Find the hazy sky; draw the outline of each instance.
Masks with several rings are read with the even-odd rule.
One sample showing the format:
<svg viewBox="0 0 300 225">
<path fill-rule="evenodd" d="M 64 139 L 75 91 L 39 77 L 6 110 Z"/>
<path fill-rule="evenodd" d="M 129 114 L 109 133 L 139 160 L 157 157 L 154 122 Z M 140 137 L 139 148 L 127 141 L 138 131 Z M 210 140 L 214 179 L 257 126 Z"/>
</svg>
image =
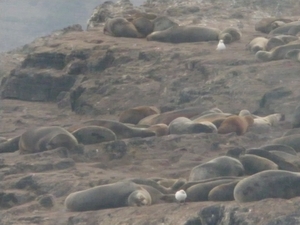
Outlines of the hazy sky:
<svg viewBox="0 0 300 225">
<path fill-rule="evenodd" d="M 0 0 L 0 52 L 8 51 L 31 42 L 36 38 L 50 34 L 52 31 L 60 29 L 73 24 L 81 24 L 84 30 L 86 27 L 86 22 L 92 13 L 94 8 L 104 2 L 103 0 Z M 130 0 L 135 5 L 141 5 L 145 0 Z"/>
</svg>

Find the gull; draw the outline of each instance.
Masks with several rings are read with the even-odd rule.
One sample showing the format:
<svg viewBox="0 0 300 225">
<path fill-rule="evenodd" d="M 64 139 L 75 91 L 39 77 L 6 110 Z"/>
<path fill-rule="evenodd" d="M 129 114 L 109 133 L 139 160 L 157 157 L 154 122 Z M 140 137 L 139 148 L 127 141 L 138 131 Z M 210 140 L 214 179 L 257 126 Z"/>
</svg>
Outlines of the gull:
<svg viewBox="0 0 300 225">
<path fill-rule="evenodd" d="M 221 40 L 223 39 L 219 40 L 219 42 L 216 49 L 217 50 L 221 51 L 219 50 L 225 50 L 226 48 L 226 47 L 223 40 Z"/>
<path fill-rule="evenodd" d="M 180 203 L 182 202 L 186 202 L 185 201 L 187 197 L 187 195 L 185 191 L 184 190 L 180 190 L 176 192 L 175 195 L 176 200 Z"/>
</svg>

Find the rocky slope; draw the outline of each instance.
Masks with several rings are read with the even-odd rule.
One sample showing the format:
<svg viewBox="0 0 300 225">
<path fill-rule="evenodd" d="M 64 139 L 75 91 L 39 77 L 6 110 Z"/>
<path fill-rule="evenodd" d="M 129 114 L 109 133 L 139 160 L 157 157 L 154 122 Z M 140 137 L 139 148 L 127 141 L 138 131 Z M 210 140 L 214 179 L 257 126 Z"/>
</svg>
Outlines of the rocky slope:
<svg viewBox="0 0 300 225">
<path fill-rule="evenodd" d="M 292 60 L 285 60 L 262 62 L 255 60 L 254 54 L 245 49 L 246 44 L 256 36 L 267 36 L 254 30 L 254 24 L 262 18 L 270 16 L 288 16 L 293 19 L 298 19 L 296 7 L 299 2 L 290 0 L 282 1 L 224 1 L 148 1 L 139 8 L 144 11 L 167 15 L 180 24 L 189 25 L 200 24 L 221 29 L 228 26 L 239 27 L 243 35 L 241 40 L 228 45 L 226 51 L 222 53 L 215 51 L 217 42 L 174 44 L 154 42 L 149 42 L 145 39 L 115 38 L 102 34 L 103 24 L 86 31 L 75 25 L 36 40 L 19 49 L 1 55 L 1 87 L 0 114 L 1 136 L 10 138 L 20 134 L 31 126 L 58 125 L 66 127 L 93 118 L 118 119 L 118 115 L 125 109 L 141 105 L 154 105 L 160 108 L 162 112 L 192 106 L 199 106 L 206 110 L 216 106 L 225 112 L 237 113 L 242 109 L 247 109 L 253 113 L 263 115 L 278 112 L 286 115 L 286 121 L 275 127 L 268 133 L 259 134 L 248 132 L 244 136 L 209 134 L 181 135 L 171 135 L 162 137 L 136 138 L 118 141 L 117 146 L 122 155 L 115 155 L 111 150 L 116 143 L 104 143 L 85 146 L 85 154 L 70 159 L 64 151 L 53 151 L 22 156 L 17 152 L 0 154 L 1 191 L 0 196 L 0 224 L 175 224 L 210 224 L 250 224 L 267 225 L 278 224 L 299 224 L 299 197 L 288 200 L 270 199 L 244 204 L 233 202 L 200 202 L 181 205 L 167 203 L 138 208 L 130 207 L 79 213 L 66 212 L 63 203 L 69 193 L 97 185 L 132 177 L 150 177 L 187 178 L 190 171 L 194 166 L 225 153 L 230 146 L 254 147 L 262 145 L 279 136 L 290 127 L 291 116 L 300 98 L 299 79 L 300 63 Z M 125 0 L 114 5 L 112 15 L 118 15 L 126 9 L 130 11 L 132 6 Z"/>
</svg>

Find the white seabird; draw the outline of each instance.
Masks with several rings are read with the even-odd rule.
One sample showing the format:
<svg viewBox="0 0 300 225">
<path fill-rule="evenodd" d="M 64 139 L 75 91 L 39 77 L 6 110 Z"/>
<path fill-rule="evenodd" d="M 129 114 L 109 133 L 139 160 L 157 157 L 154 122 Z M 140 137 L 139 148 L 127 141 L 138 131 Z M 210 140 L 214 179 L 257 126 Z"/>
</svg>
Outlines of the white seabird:
<svg viewBox="0 0 300 225">
<path fill-rule="evenodd" d="M 225 50 L 226 48 L 226 47 L 223 40 L 221 40 L 223 39 L 219 40 L 219 42 L 217 46 L 216 50 Z"/>
<path fill-rule="evenodd" d="M 180 190 L 176 192 L 175 195 L 176 200 L 180 203 L 182 202 L 186 202 L 185 201 L 187 197 L 187 195 L 185 191 L 184 190 Z"/>
</svg>

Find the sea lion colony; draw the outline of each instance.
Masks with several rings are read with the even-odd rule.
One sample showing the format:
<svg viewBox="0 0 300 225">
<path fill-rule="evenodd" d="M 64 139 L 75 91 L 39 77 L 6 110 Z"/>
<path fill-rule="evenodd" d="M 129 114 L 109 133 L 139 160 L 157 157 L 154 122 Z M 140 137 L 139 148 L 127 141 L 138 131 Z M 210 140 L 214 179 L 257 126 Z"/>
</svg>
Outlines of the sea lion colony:
<svg viewBox="0 0 300 225">
<path fill-rule="evenodd" d="M 267 198 L 292 198 L 300 195 L 297 187 L 300 182 L 300 165 L 298 155 L 300 149 L 299 108 L 297 106 L 292 123 L 293 128 L 282 136 L 254 149 L 232 148 L 224 155 L 200 164 L 192 169 L 188 178 L 178 177 L 178 179 L 156 178 L 134 178 L 75 192 L 69 194 L 65 201 L 66 208 L 71 211 L 83 211 L 130 206 L 141 206 L 169 202 L 181 202 L 175 194 L 179 192 L 187 194 L 183 196 L 185 202 L 207 201 L 236 201 L 241 202 L 256 201 Z M 67 149 L 70 154 L 82 154 L 85 145 L 138 137 L 143 138 L 158 136 L 205 133 L 216 133 L 223 135 L 234 133 L 239 136 L 258 130 L 276 129 L 277 124 L 286 119 L 284 115 L 277 113 L 262 117 L 252 114 L 247 109 L 235 114 L 227 113 L 217 108 L 209 109 L 205 111 L 201 108 L 193 107 L 161 113 L 156 106 L 139 106 L 120 113 L 119 121 L 105 120 L 91 120 L 65 128 L 57 126 L 49 127 L 39 127 L 31 129 L 19 136 L 3 141 L 0 145 L 0 153 L 19 151 L 21 155 L 53 150 L 62 147 Z M 221 31 L 214 28 L 181 26 L 168 18 L 144 14 L 135 15 L 131 18 L 113 18 L 106 21 L 103 32 L 114 37 L 145 38 L 149 41 L 157 41 L 175 43 L 224 40 L 225 45 L 241 39 L 241 32 L 237 29 L 230 27 Z M 255 29 L 269 36 L 255 38 L 247 45 L 247 49 L 255 53 L 257 59 L 265 61 L 292 58 L 299 61 L 300 42 L 298 36 L 300 23 L 286 19 L 266 18 L 256 24 Z"/>
</svg>

